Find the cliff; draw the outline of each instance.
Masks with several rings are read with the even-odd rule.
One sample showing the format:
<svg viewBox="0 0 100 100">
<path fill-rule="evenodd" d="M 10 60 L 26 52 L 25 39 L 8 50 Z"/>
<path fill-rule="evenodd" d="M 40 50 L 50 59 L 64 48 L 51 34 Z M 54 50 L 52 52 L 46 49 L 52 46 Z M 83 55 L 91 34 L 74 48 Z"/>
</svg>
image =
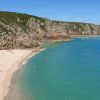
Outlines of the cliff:
<svg viewBox="0 0 100 100">
<path fill-rule="evenodd" d="M 40 45 L 43 41 L 50 40 L 61 40 L 70 38 L 73 35 L 99 35 L 100 33 L 100 26 L 98 25 L 85 23 L 73 22 L 69 22 L 55 21 L 45 18 L 35 16 L 24 14 L 12 12 L 0 12 L 0 49 L 4 49 L 25 48 L 32 48 Z"/>
</svg>

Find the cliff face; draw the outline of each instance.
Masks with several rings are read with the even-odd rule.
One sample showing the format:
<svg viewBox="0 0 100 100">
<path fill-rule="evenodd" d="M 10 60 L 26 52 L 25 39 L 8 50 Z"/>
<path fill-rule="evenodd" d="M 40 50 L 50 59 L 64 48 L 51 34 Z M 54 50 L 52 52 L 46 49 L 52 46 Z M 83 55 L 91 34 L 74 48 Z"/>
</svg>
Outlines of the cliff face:
<svg viewBox="0 0 100 100">
<path fill-rule="evenodd" d="M 84 23 L 68 22 L 55 21 L 44 18 L 24 14 L 9 12 L 0 12 L 0 49 L 21 48 L 31 48 L 35 46 L 38 46 L 42 41 L 47 40 L 59 40 L 67 39 L 71 37 L 71 35 L 99 35 L 100 33 L 100 26 L 98 25 Z"/>
</svg>

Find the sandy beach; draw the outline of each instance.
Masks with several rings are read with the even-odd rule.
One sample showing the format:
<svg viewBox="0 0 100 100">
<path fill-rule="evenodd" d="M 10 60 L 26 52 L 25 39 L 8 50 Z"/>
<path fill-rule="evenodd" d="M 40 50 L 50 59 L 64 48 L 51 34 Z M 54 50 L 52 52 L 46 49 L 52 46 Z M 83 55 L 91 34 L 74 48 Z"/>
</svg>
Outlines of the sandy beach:
<svg viewBox="0 0 100 100">
<path fill-rule="evenodd" d="M 0 100 L 4 100 L 3 98 L 8 94 L 10 83 L 11 85 L 11 80 L 13 73 L 19 69 L 20 67 L 21 69 L 21 67 L 26 61 L 26 60 L 32 56 L 33 56 L 42 50 L 39 48 L 34 48 L 36 49 L 26 50 L 0 50 Z"/>
</svg>

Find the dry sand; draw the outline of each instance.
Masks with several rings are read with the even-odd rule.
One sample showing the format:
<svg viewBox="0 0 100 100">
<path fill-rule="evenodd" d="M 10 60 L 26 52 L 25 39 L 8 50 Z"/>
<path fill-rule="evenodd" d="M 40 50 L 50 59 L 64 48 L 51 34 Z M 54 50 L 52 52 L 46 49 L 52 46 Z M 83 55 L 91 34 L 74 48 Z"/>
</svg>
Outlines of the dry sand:
<svg viewBox="0 0 100 100">
<path fill-rule="evenodd" d="M 40 51 L 42 51 L 38 48 L 36 48 L 32 50 L 0 50 L 0 100 L 4 100 L 2 99 L 8 94 L 10 83 L 11 85 L 11 80 L 13 73 L 19 69 L 20 67 L 21 69 L 22 64 L 24 64 L 27 59 L 32 55 L 33 56 L 39 52 Z"/>
</svg>

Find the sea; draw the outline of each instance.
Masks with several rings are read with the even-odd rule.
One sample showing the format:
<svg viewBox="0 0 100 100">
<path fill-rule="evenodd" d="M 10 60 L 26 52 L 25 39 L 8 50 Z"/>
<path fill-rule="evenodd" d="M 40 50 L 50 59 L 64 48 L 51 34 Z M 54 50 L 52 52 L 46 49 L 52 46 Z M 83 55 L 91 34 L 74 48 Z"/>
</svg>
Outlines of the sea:
<svg viewBox="0 0 100 100">
<path fill-rule="evenodd" d="M 75 38 L 72 40 L 68 42 L 50 43 L 44 45 L 45 49 L 45 50 L 30 58 L 24 66 L 18 71 L 13 75 L 12 84 L 10 88 L 9 94 L 5 98 L 5 100 L 100 100 L 100 37 L 88 37 L 86 38 Z"/>
</svg>

